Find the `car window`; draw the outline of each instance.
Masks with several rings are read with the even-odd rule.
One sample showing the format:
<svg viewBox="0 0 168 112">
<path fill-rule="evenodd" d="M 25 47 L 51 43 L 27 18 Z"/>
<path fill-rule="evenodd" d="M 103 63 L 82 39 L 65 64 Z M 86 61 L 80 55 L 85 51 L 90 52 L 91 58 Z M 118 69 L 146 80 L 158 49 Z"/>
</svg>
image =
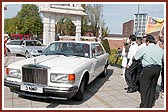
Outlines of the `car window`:
<svg viewBox="0 0 168 112">
<path fill-rule="evenodd" d="M 8 43 L 6 44 L 8 45 L 21 45 L 21 41 L 12 41 Z"/>
<path fill-rule="evenodd" d="M 101 55 L 104 54 L 104 51 L 100 44 L 96 43 L 97 44 L 92 44 L 91 48 L 92 50 L 92 57 L 96 57 Z"/>
<path fill-rule="evenodd" d="M 42 43 L 39 41 L 26 41 L 26 46 L 42 46 Z"/>
<path fill-rule="evenodd" d="M 105 54 L 104 53 L 104 51 L 101 45 L 99 44 L 96 45 L 96 46 L 98 54 L 99 55 Z"/>
<path fill-rule="evenodd" d="M 63 55 L 61 54 L 66 55 L 70 55 L 74 56 L 85 57 L 90 58 L 90 48 L 88 44 L 81 43 L 69 42 L 55 42 L 57 43 L 53 43 L 48 46 L 44 53 L 44 54 L 51 55 L 55 54 L 60 55 L 58 54 Z"/>
</svg>

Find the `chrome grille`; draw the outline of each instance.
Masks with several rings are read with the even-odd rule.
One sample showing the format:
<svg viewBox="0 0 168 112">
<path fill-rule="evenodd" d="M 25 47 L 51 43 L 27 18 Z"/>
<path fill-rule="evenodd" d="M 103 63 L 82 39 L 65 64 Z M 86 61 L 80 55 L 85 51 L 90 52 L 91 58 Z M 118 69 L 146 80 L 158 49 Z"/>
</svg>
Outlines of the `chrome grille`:
<svg viewBox="0 0 168 112">
<path fill-rule="evenodd" d="M 31 83 L 42 84 L 47 84 L 47 68 L 43 66 L 30 64 L 31 65 L 24 65 L 22 68 L 22 81 L 25 82 Z"/>
</svg>

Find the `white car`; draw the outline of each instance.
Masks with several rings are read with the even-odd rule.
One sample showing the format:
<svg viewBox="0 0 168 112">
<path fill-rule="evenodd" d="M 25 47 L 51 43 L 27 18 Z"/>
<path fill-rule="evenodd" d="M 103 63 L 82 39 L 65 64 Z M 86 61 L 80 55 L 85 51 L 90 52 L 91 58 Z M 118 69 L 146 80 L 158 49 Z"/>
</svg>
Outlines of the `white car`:
<svg viewBox="0 0 168 112">
<path fill-rule="evenodd" d="M 51 43 L 44 52 L 44 54 L 40 56 L 27 59 L 16 62 L 13 63 L 6 68 L 6 74 L 7 76 L 4 83 L 10 88 L 12 92 L 15 92 L 22 95 L 33 97 L 43 98 L 64 99 L 68 99 L 72 98 L 79 101 L 83 100 L 83 96 L 84 88 L 96 78 L 100 75 L 104 77 L 107 75 L 106 73 L 108 65 L 108 58 L 109 54 L 105 52 L 105 51 L 101 43 L 97 42 L 75 41 L 59 41 Z"/>
<path fill-rule="evenodd" d="M 43 51 L 45 48 L 44 44 L 43 46 L 42 43 L 40 41 L 36 40 L 22 40 L 24 41 L 20 40 L 11 40 L 11 41 L 5 44 L 6 48 L 8 53 L 16 54 L 20 54 L 26 56 L 26 58 L 32 57 L 33 56 L 37 56 L 41 55 Z"/>
</svg>

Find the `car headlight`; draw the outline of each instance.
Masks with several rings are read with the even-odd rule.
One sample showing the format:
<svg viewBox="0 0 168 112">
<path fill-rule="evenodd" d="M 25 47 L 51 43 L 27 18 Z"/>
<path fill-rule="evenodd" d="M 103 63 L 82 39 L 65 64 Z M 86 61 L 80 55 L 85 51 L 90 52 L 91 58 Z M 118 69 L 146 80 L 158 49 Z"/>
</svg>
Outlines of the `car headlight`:
<svg viewBox="0 0 168 112">
<path fill-rule="evenodd" d="M 75 74 L 63 74 L 51 73 L 50 76 L 50 81 L 54 83 L 74 83 L 75 79 Z"/>
<path fill-rule="evenodd" d="M 9 77 L 21 79 L 21 73 L 19 69 L 12 69 L 8 68 L 7 67 L 6 72 L 7 77 Z"/>
</svg>

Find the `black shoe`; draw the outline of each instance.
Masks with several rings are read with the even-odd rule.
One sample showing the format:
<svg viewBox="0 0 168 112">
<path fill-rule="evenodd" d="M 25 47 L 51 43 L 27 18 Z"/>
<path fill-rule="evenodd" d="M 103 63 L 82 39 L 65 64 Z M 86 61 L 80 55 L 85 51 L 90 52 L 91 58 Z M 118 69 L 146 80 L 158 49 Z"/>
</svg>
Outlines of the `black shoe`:
<svg viewBox="0 0 168 112">
<path fill-rule="evenodd" d="M 128 93 L 132 93 L 138 91 L 135 89 L 130 89 L 126 92 Z"/>
</svg>

